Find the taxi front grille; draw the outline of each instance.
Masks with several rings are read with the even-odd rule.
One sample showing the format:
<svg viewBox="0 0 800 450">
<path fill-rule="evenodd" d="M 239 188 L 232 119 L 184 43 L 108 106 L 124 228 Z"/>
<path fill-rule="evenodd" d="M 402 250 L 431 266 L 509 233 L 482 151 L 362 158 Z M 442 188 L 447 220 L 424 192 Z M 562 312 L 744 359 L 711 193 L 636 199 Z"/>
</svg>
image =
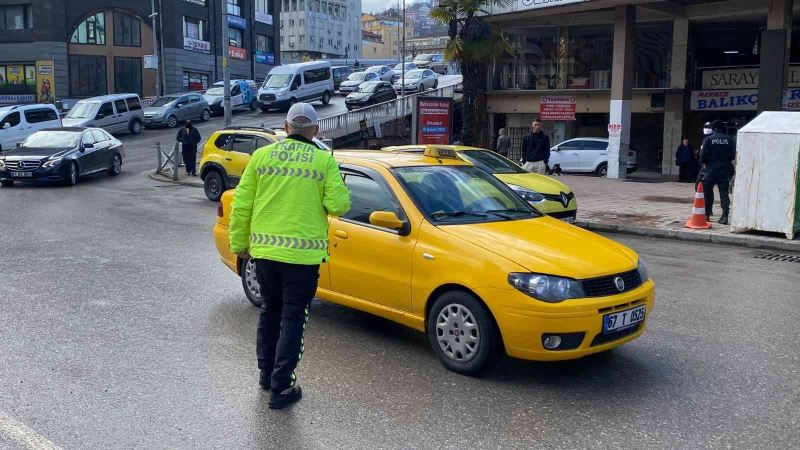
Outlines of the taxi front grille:
<svg viewBox="0 0 800 450">
<path fill-rule="evenodd" d="M 580 281 L 586 297 L 597 297 L 614 295 L 630 291 L 642 285 L 642 281 L 638 270 L 635 269 L 631 271 L 619 274 L 583 280 Z M 619 289 L 617 278 L 621 279 L 622 289 Z"/>
</svg>

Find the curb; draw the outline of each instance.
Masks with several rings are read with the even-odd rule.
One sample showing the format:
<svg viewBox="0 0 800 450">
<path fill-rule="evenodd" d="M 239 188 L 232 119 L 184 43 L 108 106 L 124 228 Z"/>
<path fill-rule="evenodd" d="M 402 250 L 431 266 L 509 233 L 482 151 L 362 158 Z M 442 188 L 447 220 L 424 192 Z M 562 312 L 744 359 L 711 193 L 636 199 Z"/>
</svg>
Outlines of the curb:
<svg viewBox="0 0 800 450">
<path fill-rule="evenodd" d="M 623 224 L 611 224 L 598 222 L 576 221 L 574 225 L 593 231 L 608 232 L 658 238 L 669 239 L 744 247 L 768 250 L 789 251 L 800 253 L 800 241 L 796 240 L 791 241 L 787 240 L 785 242 L 769 240 L 757 236 L 739 235 L 723 235 L 683 230 L 676 230 L 653 228 Z"/>
<path fill-rule="evenodd" d="M 148 177 L 153 180 L 160 182 L 163 182 L 190 187 L 203 187 L 202 183 L 197 181 L 174 181 L 169 177 L 156 173 L 148 173 Z"/>
</svg>

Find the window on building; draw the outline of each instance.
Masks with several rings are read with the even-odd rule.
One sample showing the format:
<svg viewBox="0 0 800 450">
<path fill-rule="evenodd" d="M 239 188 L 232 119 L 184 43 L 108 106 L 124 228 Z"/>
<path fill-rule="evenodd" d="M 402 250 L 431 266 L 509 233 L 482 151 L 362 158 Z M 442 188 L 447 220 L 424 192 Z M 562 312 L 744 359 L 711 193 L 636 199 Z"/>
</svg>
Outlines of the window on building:
<svg viewBox="0 0 800 450">
<path fill-rule="evenodd" d="M 11 6 L 0 6 L 0 30 L 14 30 L 29 29 L 33 27 L 32 22 L 31 5 L 13 5 Z"/>
<path fill-rule="evenodd" d="M 290 2 L 290 11 L 297 11 L 297 0 L 289 0 Z"/>
<path fill-rule="evenodd" d="M 304 19 L 299 19 L 299 26 L 302 27 L 303 27 L 305 23 Z"/>
<path fill-rule="evenodd" d="M 183 90 L 188 91 L 194 91 L 207 90 L 209 86 L 209 75 L 204 73 L 192 72 L 183 72 Z"/>
<path fill-rule="evenodd" d="M 298 40 L 300 44 L 301 44 L 305 43 L 305 35 L 302 35 L 302 34 L 298 36 Z"/>
<path fill-rule="evenodd" d="M 88 17 L 82 22 L 78 26 L 72 34 L 70 42 L 80 44 L 105 45 L 105 26 L 104 13 L 101 12 Z"/>
<path fill-rule="evenodd" d="M 635 81 L 634 88 L 660 88 L 668 86 L 670 73 L 672 42 L 672 22 L 655 22 L 657 23 L 636 24 L 634 51 L 634 67 Z"/>
<path fill-rule="evenodd" d="M 228 29 L 229 45 L 231 46 L 240 48 L 244 48 L 243 43 L 243 36 L 241 30 L 231 28 Z"/>
<path fill-rule="evenodd" d="M 237 16 L 241 16 L 241 0 L 226 0 L 227 4 L 227 13 L 230 14 Z"/>
<path fill-rule="evenodd" d="M 299 11 L 303 11 L 306 9 L 305 4 L 305 0 L 298 0 L 297 9 Z"/>
<path fill-rule="evenodd" d="M 274 52 L 274 43 L 273 38 L 268 36 L 257 34 L 256 37 L 256 50 L 263 52 Z"/>
<path fill-rule="evenodd" d="M 209 41 L 209 31 L 207 21 L 191 17 L 183 16 L 183 36 L 189 38 L 202 41 Z"/>
<path fill-rule="evenodd" d="M 114 63 L 115 85 L 115 92 L 120 93 L 133 93 L 142 94 L 142 59 L 134 57 L 114 57 Z"/>
<path fill-rule="evenodd" d="M 117 11 L 113 12 L 114 20 L 114 46 L 141 47 L 141 29 L 140 20 L 133 16 Z"/>
<path fill-rule="evenodd" d="M 70 55 L 69 60 L 70 90 L 70 96 L 79 98 L 84 97 L 89 97 L 107 94 L 106 67 L 106 56 L 78 55 Z"/>
<path fill-rule="evenodd" d="M 206 6 L 206 0 L 183 0 L 189 3 L 192 3 L 204 6 Z"/>
<path fill-rule="evenodd" d="M 295 21 L 294 19 L 290 19 L 289 24 L 290 27 L 294 27 L 295 25 Z"/>
<path fill-rule="evenodd" d="M 272 14 L 272 2 L 269 0 L 255 0 L 255 11 L 258 12 Z"/>
</svg>

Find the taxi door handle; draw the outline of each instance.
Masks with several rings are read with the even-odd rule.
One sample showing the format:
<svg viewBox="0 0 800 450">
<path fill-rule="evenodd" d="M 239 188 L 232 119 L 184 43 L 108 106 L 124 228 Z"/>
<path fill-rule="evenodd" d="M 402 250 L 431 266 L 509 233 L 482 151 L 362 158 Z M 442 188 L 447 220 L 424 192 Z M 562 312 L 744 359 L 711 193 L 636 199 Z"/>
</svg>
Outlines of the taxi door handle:
<svg viewBox="0 0 800 450">
<path fill-rule="evenodd" d="M 226 161 L 232 161 L 232 158 L 225 158 Z"/>
<path fill-rule="evenodd" d="M 340 230 L 336 230 L 334 234 L 337 237 L 343 239 L 347 239 L 349 235 L 348 234 L 346 231 Z"/>
</svg>

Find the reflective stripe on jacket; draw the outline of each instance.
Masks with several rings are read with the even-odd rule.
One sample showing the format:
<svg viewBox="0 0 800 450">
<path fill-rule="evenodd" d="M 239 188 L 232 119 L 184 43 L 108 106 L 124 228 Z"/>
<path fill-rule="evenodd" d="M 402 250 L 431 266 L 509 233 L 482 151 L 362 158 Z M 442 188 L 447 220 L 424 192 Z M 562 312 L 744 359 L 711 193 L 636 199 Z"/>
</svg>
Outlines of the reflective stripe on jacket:
<svg viewBox="0 0 800 450">
<path fill-rule="evenodd" d="M 321 264 L 328 256 L 328 215 L 339 216 L 350 209 L 350 195 L 341 177 L 337 163 L 332 155 L 300 136 L 293 135 L 284 140 L 259 149 L 254 153 L 243 174 L 234 194 L 229 232 L 230 246 L 234 254 L 248 249 L 251 257 L 295 264 Z"/>
</svg>

